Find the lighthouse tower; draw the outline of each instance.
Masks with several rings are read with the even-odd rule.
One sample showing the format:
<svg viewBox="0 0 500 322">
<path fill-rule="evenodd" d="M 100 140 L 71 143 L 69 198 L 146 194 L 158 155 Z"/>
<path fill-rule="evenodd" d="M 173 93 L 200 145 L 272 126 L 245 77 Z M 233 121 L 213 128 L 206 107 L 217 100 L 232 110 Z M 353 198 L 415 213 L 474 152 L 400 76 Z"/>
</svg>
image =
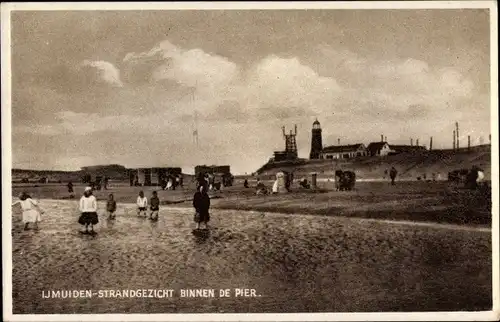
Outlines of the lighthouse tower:
<svg viewBox="0 0 500 322">
<path fill-rule="evenodd" d="M 320 154 L 322 150 L 322 130 L 319 121 L 316 119 L 314 123 L 313 122 L 312 133 L 311 146 L 310 159 L 318 159 L 320 158 Z"/>
</svg>

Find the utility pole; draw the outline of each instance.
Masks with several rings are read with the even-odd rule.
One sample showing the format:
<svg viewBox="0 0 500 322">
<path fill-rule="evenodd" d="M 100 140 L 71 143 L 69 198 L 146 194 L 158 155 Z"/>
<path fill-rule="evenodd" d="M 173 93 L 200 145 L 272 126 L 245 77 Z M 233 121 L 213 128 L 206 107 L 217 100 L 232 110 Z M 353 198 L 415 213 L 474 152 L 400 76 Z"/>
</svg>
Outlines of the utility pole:
<svg viewBox="0 0 500 322">
<path fill-rule="evenodd" d="M 457 121 L 456 124 L 456 137 L 457 135 L 456 143 L 456 147 L 458 151 L 460 147 L 459 140 L 459 126 Z"/>
<path fill-rule="evenodd" d="M 194 124 L 193 139 L 193 143 L 197 145 L 195 146 L 199 146 L 198 133 L 198 128 L 197 115 L 197 111 L 195 111 L 194 114 Z"/>
<path fill-rule="evenodd" d="M 432 150 L 433 142 L 433 137 L 432 136 L 430 137 L 429 150 Z"/>
<path fill-rule="evenodd" d="M 457 131 L 453 130 L 453 150 L 456 150 L 456 132 Z"/>
</svg>

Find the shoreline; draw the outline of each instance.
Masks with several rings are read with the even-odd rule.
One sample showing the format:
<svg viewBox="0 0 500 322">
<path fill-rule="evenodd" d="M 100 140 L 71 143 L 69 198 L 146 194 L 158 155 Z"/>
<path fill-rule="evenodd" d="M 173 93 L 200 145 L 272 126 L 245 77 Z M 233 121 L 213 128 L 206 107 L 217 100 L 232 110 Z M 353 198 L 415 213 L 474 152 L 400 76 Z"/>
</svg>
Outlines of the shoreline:
<svg viewBox="0 0 500 322">
<path fill-rule="evenodd" d="M 439 228 L 456 230 L 471 231 L 491 232 L 491 217 L 489 223 L 479 222 L 464 222 L 449 220 L 432 220 L 430 217 L 437 211 L 430 211 L 422 214 L 413 220 L 408 217 L 394 218 L 390 217 L 391 211 L 379 211 L 374 213 L 379 216 L 367 216 L 368 212 L 338 212 L 335 214 L 322 213 L 319 211 L 308 212 L 301 209 L 290 211 L 284 208 L 264 206 L 260 207 L 246 207 L 239 205 L 228 206 L 220 205 L 214 205 L 210 208 L 225 212 L 237 211 L 259 215 L 294 216 L 302 216 L 307 218 L 318 217 L 324 217 L 335 218 L 339 220 L 371 222 L 376 223 L 384 223 L 398 225 L 414 226 L 432 228 Z M 161 210 L 163 209 L 193 213 L 192 205 L 186 203 L 191 200 L 186 201 L 175 202 L 168 204 L 163 204 Z M 78 203 L 78 199 L 56 199 L 42 198 L 37 200 L 43 203 L 44 201 L 53 202 L 61 201 Z M 120 202 L 119 205 L 127 209 L 136 207 L 135 203 Z M 98 213 L 101 213 L 105 207 L 105 201 L 98 199 L 98 205 L 103 206 L 98 209 Z M 17 201 L 17 197 L 13 202 Z M 173 204 L 177 206 L 170 206 Z"/>
</svg>

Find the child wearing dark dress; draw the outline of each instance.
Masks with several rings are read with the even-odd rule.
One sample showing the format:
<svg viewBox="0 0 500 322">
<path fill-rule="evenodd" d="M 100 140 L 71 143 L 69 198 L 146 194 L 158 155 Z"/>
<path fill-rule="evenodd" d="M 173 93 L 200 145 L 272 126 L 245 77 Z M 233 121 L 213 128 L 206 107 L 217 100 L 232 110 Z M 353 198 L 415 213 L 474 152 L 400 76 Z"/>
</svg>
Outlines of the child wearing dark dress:
<svg viewBox="0 0 500 322">
<path fill-rule="evenodd" d="M 151 209 L 150 218 L 152 220 L 158 220 L 159 210 L 160 201 L 157 195 L 157 191 L 153 191 L 153 194 L 151 198 L 150 199 L 150 211 Z"/>
<path fill-rule="evenodd" d="M 195 194 L 193 198 L 193 206 L 196 212 L 195 221 L 197 224 L 197 229 L 200 229 L 200 223 L 204 223 L 206 229 L 208 229 L 208 223 L 210 220 L 209 210 L 210 206 L 210 198 L 208 194 L 206 185 L 201 185 L 199 189 Z"/>
<path fill-rule="evenodd" d="M 108 201 L 107 200 L 106 210 L 108 214 L 108 219 L 115 219 L 116 215 L 115 213 L 117 208 L 117 205 L 115 199 L 114 201 L 114 196 L 113 194 L 109 194 Z"/>
</svg>

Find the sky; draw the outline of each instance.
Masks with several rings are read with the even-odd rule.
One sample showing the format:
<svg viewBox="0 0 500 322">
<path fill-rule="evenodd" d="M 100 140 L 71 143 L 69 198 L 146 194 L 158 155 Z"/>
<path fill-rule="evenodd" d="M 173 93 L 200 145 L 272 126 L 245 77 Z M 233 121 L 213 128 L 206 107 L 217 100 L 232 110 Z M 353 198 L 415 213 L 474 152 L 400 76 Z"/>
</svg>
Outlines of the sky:
<svg viewBox="0 0 500 322">
<path fill-rule="evenodd" d="M 336 10 L 317 10 L 53 11 L 14 11 L 11 16 L 12 105 L 12 148 L 13 168 L 33 169 L 76 170 L 82 166 L 116 163 L 129 167 L 180 166 L 188 171 L 198 164 L 230 164 L 233 173 L 252 173 L 285 146 L 281 128 L 285 125 L 287 133 L 297 123 L 299 157 L 307 158 L 310 151 L 312 123 L 318 118 L 323 130 L 323 145 L 363 143 L 367 145 L 385 135 L 392 144 L 410 144 L 410 137 L 427 146 L 432 135 L 434 148 L 451 148 L 455 121 L 459 122 L 461 141 L 465 143 L 469 134 L 473 144 L 487 143 L 490 132 L 490 38 L 488 9 Z M 198 146 L 193 139 L 194 129 L 198 129 Z"/>
</svg>

